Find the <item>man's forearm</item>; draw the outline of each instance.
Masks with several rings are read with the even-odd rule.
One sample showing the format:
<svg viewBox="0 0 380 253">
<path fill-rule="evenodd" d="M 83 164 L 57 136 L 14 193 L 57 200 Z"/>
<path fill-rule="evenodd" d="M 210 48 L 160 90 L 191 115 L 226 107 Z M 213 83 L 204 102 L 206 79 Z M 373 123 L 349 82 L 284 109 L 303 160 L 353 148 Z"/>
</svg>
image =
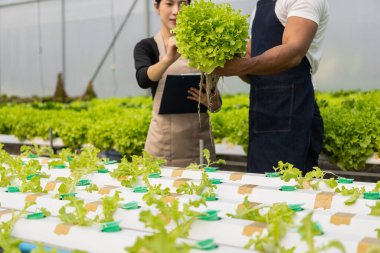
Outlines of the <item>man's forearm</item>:
<svg viewBox="0 0 380 253">
<path fill-rule="evenodd" d="M 299 65 L 302 60 L 303 56 L 297 49 L 290 44 L 286 44 L 275 47 L 265 52 L 261 55 L 255 57 L 249 58 L 236 58 L 226 63 L 224 68 L 217 69 L 215 73 L 221 75 L 228 76 L 232 76 L 239 75 L 237 76 L 254 75 L 266 75 L 275 74 L 284 71 L 293 67 Z"/>
</svg>

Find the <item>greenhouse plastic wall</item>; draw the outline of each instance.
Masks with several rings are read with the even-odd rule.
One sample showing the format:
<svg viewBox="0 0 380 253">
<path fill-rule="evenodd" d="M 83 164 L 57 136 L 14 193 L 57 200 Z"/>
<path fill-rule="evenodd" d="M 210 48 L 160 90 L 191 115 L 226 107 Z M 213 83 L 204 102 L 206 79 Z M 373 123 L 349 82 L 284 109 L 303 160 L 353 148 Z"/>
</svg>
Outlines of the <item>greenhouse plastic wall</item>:
<svg viewBox="0 0 380 253">
<path fill-rule="evenodd" d="M 27 96 L 36 95 L 45 96 L 53 94 L 58 73 L 65 69 L 65 85 L 67 92 L 72 96 L 78 96 L 83 93 L 111 42 L 113 37 L 132 5 L 133 0 L 65 0 L 65 68 L 62 65 L 62 0 L 47 0 L 26 4 L 10 6 L 3 5 L 17 2 L 17 0 L 0 0 L 0 93 L 10 95 Z M 377 68 L 380 64 L 380 54 L 376 46 L 380 44 L 380 34 L 375 32 L 380 30 L 380 16 L 376 14 L 380 6 L 380 2 L 376 0 L 355 1 L 351 0 L 330 0 L 330 21 L 325 43 L 324 57 L 315 78 L 317 90 L 355 89 L 369 89 L 380 88 L 380 73 Z M 153 8 L 153 0 L 138 0 L 129 19 L 94 82 L 95 90 L 99 97 L 147 95 L 150 91 L 139 89 L 135 79 L 133 53 L 134 45 L 143 38 L 154 35 L 159 29 L 160 22 Z M 222 91 L 227 93 L 248 92 L 250 87 L 237 78 L 225 78 L 221 85 Z M 257 0 L 237 0 L 229 1 L 215 0 L 215 2 L 230 2 L 233 7 L 242 10 L 244 14 L 250 14 L 255 6 Z M 148 10 L 150 19 L 146 19 Z M 150 7 L 147 11 L 147 2 Z"/>
</svg>

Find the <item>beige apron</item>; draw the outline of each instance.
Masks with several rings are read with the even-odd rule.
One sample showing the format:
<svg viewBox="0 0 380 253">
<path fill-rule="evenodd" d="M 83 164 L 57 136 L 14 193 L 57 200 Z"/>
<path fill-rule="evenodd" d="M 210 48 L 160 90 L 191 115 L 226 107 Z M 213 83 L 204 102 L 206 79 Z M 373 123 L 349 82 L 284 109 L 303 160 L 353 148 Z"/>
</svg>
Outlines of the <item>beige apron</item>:
<svg viewBox="0 0 380 253">
<path fill-rule="evenodd" d="M 211 130 L 208 113 L 180 114 L 158 115 L 167 75 L 177 75 L 187 73 L 191 73 L 200 72 L 195 69 L 188 67 L 188 61 L 180 58 L 171 65 L 163 75 L 158 84 L 153 103 L 153 112 L 145 147 L 146 151 L 156 157 L 161 157 L 167 160 L 167 166 L 187 167 L 191 163 L 199 163 L 199 140 L 204 140 L 204 147 L 210 150 L 211 159 L 215 161 L 215 148 L 211 139 Z M 166 49 L 162 35 L 159 32 L 154 38 L 159 50 L 160 59 L 166 55 Z"/>
</svg>

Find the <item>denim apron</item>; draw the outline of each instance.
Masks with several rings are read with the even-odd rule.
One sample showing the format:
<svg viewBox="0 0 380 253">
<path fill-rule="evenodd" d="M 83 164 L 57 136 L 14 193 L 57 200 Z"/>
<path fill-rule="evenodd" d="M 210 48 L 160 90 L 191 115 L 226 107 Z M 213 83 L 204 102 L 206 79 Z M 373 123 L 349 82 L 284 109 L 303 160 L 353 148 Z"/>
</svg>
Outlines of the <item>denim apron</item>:
<svg viewBox="0 0 380 253">
<path fill-rule="evenodd" d="M 305 172 L 318 165 L 318 156 L 322 147 L 323 131 L 323 122 L 315 99 L 311 76 L 311 66 L 305 56 L 299 65 L 278 74 L 261 76 L 257 75 L 251 76 L 249 123 L 249 139 L 247 172 L 261 173 L 273 171 L 273 166 L 277 166 L 278 161 L 288 162 Z M 278 19 L 275 12 L 276 0 L 259 0 L 257 4 L 256 13 L 253 23 L 252 30 L 251 57 L 255 57 L 274 47 L 282 44 L 284 27 Z"/>
</svg>

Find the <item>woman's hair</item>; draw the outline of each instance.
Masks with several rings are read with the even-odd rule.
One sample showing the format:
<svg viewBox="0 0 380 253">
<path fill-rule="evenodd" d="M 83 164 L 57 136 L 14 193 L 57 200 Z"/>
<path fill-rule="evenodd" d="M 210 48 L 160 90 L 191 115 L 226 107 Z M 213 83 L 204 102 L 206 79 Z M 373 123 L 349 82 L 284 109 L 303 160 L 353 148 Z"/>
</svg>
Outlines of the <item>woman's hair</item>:
<svg viewBox="0 0 380 253">
<path fill-rule="evenodd" d="M 155 1 L 157 4 L 158 6 L 160 4 L 161 0 L 155 0 Z M 187 1 L 190 5 L 191 1 L 191 0 L 187 0 Z"/>
</svg>

